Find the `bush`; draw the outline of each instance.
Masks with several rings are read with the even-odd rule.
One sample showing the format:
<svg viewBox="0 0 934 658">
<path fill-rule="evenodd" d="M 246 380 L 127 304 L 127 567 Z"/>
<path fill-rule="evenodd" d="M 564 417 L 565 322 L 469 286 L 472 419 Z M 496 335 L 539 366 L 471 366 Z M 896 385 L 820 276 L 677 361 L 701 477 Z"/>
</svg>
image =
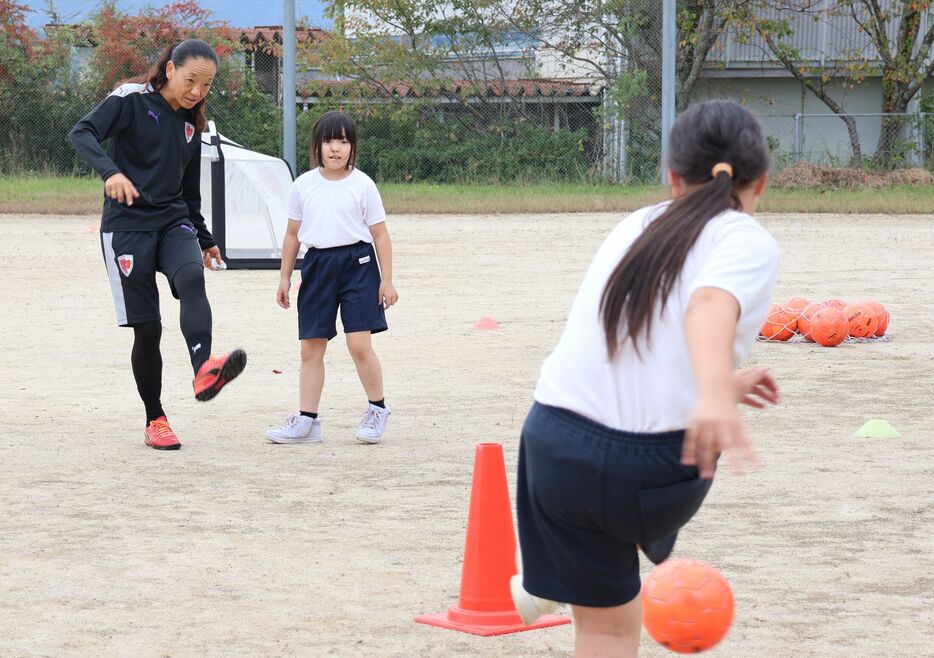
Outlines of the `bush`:
<svg viewBox="0 0 934 658">
<path fill-rule="evenodd" d="M 38 173 L 54 175 L 85 174 L 91 171 L 74 151 L 66 137 L 71 128 L 121 81 L 145 73 L 155 56 L 168 44 L 188 36 L 198 36 L 212 42 L 220 59 L 220 80 L 240 81 L 239 64 L 233 56 L 234 31 L 207 20 L 209 13 L 190 0 L 177 2 L 158 10 L 147 9 L 134 16 L 119 12 L 112 3 L 103 3 L 87 23 L 75 29 L 64 27 L 53 30 L 43 39 L 25 23 L 25 6 L 0 0 L 0 174 Z M 73 47 L 79 44 L 95 43 L 89 66 L 80 71 L 73 70 Z M 260 109 L 254 104 L 245 109 L 259 113 Z M 236 84 L 227 90 L 239 91 Z"/>
<path fill-rule="evenodd" d="M 53 86 L 39 83 L 28 86 L 24 85 L 18 86 L 16 98 L 10 100 L 0 99 L 0 149 L 0 173 L 7 174 L 37 173 L 65 175 L 89 173 L 88 168 L 75 152 L 67 138 L 69 131 L 97 102 L 91 99 L 89 94 L 76 85 Z"/>
<path fill-rule="evenodd" d="M 270 155 L 281 156 L 282 130 L 282 112 L 268 96 L 260 91 L 256 84 L 255 77 L 251 71 L 244 71 L 242 75 L 242 83 L 237 90 L 212 93 L 208 98 L 206 106 L 206 117 L 215 121 L 218 131 L 234 141 L 252 150 Z"/>
<path fill-rule="evenodd" d="M 437 105 L 373 105 L 348 108 L 357 125 L 358 143 L 357 165 L 379 181 L 394 182 L 412 181 L 444 183 L 506 183 L 580 181 L 589 177 L 592 164 L 586 148 L 587 131 L 562 129 L 556 131 L 520 117 L 504 117 L 486 124 L 461 116 L 448 116 L 440 119 Z M 333 106 L 321 104 L 300 114 L 298 121 L 298 148 L 299 172 L 309 168 L 312 127 L 318 117 Z"/>
<path fill-rule="evenodd" d="M 214 45 L 220 60 L 218 83 L 207 102 L 207 115 L 225 136 L 253 150 L 272 155 L 282 155 L 282 112 L 275 99 L 259 90 L 254 75 L 234 53 L 235 35 L 228 27 L 207 21 L 208 13 L 191 0 L 130 16 L 106 2 L 80 30 L 60 29 L 42 39 L 25 24 L 23 7 L 0 0 L 0 173 L 64 175 L 91 173 L 67 141 L 67 134 L 119 81 L 141 75 L 166 44 L 191 35 L 205 38 Z M 572 120 L 566 106 L 564 121 L 583 128 L 553 130 L 545 113 L 533 120 L 508 103 L 442 104 L 435 99 L 418 104 L 343 99 L 357 122 L 360 139 L 358 166 L 378 180 L 390 182 L 505 183 L 582 181 L 591 177 L 599 159 L 600 141 L 592 108 L 574 108 Z M 298 173 L 308 169 L 312 127 L 318 117 L 337 102 L 318 104 L 298 114 L 297 134 Z M 77 72 L 72 65 L 72 46 L 78 42 L 95 44 L 88 66 Z"/>
<path fill-rule="evenodd" d="M 55 173 L 73 173 L 78 166 L 78 159 L 66 138 L 67 133 L 89 107 L 84 99 L 85 93 L 71 73 L 68 41 L 61 39 L 42 39 L 25 24 L 24 7 L 0 1 L 0 74 L 0 174 L 14 174 L 32 172 Z"/>
<path fill-rule="evenodd" d="M 929 92 L 921 96 L 919 104 L 921 112 L 927 114 L 924 118 L 923 132 L 924 138 L 923 142 L 924 148 L 923 152 L 925 165 L 929 170 L 934 171 L 934 92 Z"/>
</svg>

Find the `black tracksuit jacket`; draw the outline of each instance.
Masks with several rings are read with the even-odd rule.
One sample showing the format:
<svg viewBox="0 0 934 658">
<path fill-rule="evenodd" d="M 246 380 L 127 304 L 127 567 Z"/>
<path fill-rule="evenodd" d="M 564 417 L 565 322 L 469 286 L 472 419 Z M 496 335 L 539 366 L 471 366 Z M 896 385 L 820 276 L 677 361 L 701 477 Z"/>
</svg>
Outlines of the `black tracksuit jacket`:
<svg viewBox="0 0 934 658">
<path fill-rule="evenodd" d="M 201 214 L 200 174 L 201 135 L 195 130 L 192 112 L 183 108 L 174 111 L 164 97 L 146 84 L 127 83 L 117 89 L 75 125 L 68 137 L 76 150 L 104 180 L 118 172 L 124 174 L 133 184 L 139 193 L 132 206 L 104 197 L 101 232 L 134 231 L 158 231 L 186 219 L 194 226 L 202 249 L 214 246 L 215 242 Z M 107 153 L 102 147 L 101 141 L 110 140 Z"/>
</svg>

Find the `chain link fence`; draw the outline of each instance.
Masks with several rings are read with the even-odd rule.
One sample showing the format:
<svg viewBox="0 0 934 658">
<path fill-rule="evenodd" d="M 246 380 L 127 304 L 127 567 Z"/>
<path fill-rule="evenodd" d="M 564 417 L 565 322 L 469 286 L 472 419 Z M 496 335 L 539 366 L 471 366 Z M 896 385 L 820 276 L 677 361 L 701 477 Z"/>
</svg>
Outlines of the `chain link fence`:
<svg viewBox="0 0 934 658">
<path fill-rule="evenodd" d="M 378 180 L 390 182 L 481 183 L 495 184 L 582 181 L 600 176 L 602 141 L 599 116 L 600 95 L 523 96 L 507 91 L 499 95 L 488 91 L 488 95 L 452 91 L 427 98 L 343 98 L 339 95 L 307 98 L 301 105 L 297 120 L 298 167 L 301 172 L 309 167 L 312 126 L 316 119 L 328 109 L 342 109 L 354 116 L 358 132 L 358 166 Z"/>
<path fill-rule="evenodd" d="M 887 169 L 916 167 L 934 169 L 934 113 L 919 112 L 910 114 L 874 113 L 848 114 L 839 115 L 827 113 L 813 114 L 767 115 L 759 117 L 765 130 L 774 162 L 773 168 L 780 170 L 801 161 L 832 167 Z"/>
<path fill-rule="evenodd" d="M 509 183 L 583 181 L 602 177 L 604 138 L 600 93 L 584 85 L 563 85 L 557 90 L 528 81 L 502 90 L 493 85 L 442 91 L 430 98 L 393 94 L 365 98 L 338 85 L 319 84 L 317 90 L 300 92 L 297 116 L 298 174 L 309 169 L 311 134 L 314 121 L 328 109 L 341 109 L 351 113 L 358 125 L 358 166 L 380 180 L 394 182 L 414 181 L 444 183 Z M 66 140 L 69 129 L 109 93 L 89 81 L 86 72 L 65 67 L 42 81 L 18 81 L 0 90 L 0 174 L 82 175 L 91 173 Z M 281 76 L 255 71 L 237 59 L 224 65 L 219 82 L 208 98 L 205 113 L 225 136 L 255 151 L 282 156 L 282 115 L 277 84 Z"/>
<path fill-rule="evenodd" d="M 650 55 L 661 45 L 646 36 L 642 62 L 617 62 L 616 81 L 608 86 L 553 80 L 447 81 L 428 91 L 403 84 L 362 87 L 350 83 L 316 79 L 313 72 L 299 75 L 297 126 L 298 175 L 309 168 L 312 124 L 324 111 L 337 108 L 349 111 L 358 123 L 358 165 L 381 182 L 410 182 L 509 184 L 594 181 L 657 182 L 659 173 L 661 84 L 660 70 Z M 91 173 L 66 141 L 70 128 L 121 80 L 140 73 L 159 55 L 159 43 L 124 54 L 122 61 L 105 61 L 99 48 L 100 37 L 69 31 L 67 40 L 52 38 L 29 45 L 22 57 L 16 54 L 25 44 L 0 41 L 0 175 L 36 174 L 69 175 Z M 908 115 L 861 114 L 857 115 L 807 114 L 762 116 L 777 171 L 802 160 L 833 166 L 892 167 L 923 166 L 934 169 L 934 113 L 920 112 Z M 271 155 L 282 156 L 281 49 L 275 40 L 252 41 L 240 35 L 222 54 L 218 81 L 207 102 L 207 113 L 222 134 L 248 148 Z"/>
</svg>

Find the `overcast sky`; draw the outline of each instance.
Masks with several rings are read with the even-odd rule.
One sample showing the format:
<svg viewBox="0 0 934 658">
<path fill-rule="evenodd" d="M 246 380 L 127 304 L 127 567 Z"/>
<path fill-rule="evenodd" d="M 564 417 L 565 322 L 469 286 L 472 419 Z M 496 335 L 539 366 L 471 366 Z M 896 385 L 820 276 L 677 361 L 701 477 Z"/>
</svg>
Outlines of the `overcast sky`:
<svg viewBox="0 0 934 658">
<path fill-rule="evenodd" d="M 211 12 L 213 19 L 227 21 L 232 27 L 252 27 L 260 25 L 282 25 L 283 0 L 198 0 L 198 4 Z M 54 7 L 65 22 L 79 22 L 95 11 L 102 4 L 97 0 L 53 0 Z M 328 27 L 330 23 L 323 16 L 324 1 L 320 0 L 295 0 L 296 21 L 303 17 L 314 26 Z M 49 21 L 47 10 L 48 3 L 44 0 L 17 0 L 31 9 L 26 15 L 27 23 L 36 30 Z M 136 14 L 141 8 L 165 6 L 172 3 L 150 0 L 116 0 L 116 6 L 126 13 Z"/>
</svg>

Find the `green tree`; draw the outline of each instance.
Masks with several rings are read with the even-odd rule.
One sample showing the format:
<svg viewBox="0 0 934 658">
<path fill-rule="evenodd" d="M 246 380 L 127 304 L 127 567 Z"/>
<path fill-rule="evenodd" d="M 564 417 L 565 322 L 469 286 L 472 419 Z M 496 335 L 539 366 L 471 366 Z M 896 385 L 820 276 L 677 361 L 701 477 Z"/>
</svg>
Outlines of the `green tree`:
<svg viewBox="0 0 934 658">
<path fill-rule="evenodd" d="M 529 45 L 506 19 L 498 15 L 500 8 L 496 0 L 330 0 L 326 11 L 343 26 L 321 42 L 307 42 L 299 57 L 305 64 L 332 76 L 347 80 L 371 94 L 375 91 L 390 97 L 393 84 L 403 82 L 417 95 L 432 94 L 460 104 L 466 113 L 479 118 L 491 110 L 482 106 L 489 83 L 498 84 L 507 100 L 511 100 L 507 80 L 535 77 L 534 63 L 529 52 L 516 59 L 515 52 Z M 522 103 L 513 103 L 509 111 L 522 113 Z M 451 81 L 462 83 L 455 88 Z"/>
<path fill-rule="evenodd" d="M 54 34 L 44 40 L 26 24 L 26 6 L 7 0 L 0 0 L 0 172 L 25 172 L 41 170 L 66 170 L 74 166 L 73 152 L 63 136 L 80 115 L 74 108 L 78 89 L 70 73 L 70 45 L 65 35 Z"/>
<path fill-rule="evenodd" d="M 503 11 L 499 0 L 347 0 L 330 2 L 329 12 L 344 27 L 321 41 L 300 43 L 299 61 L 307 68 L 319 70 L 329 81 L 306 81 L 300 94 L 351 108 L 361 137 L 360 166 L 385 180 L 416 180 L 476 182 L 579 179 L 587 176 L 596 151 L 587 130 L 554 129 L 554 115 L 541 113 L 541 104 L 527 102 L 515 80 L 537 77 L 534 40 L 519 31 Z M 327 105 L 320 103 L 299 117 L 299 135 L 310 139 L 310 125 Z"/>
<path fill-rule="evenodd" d="M 535 37 L 544 56 L 551 53 L 564 68 L 566 75 L 595 79 L 605 84 L 608 102 L 603 111 L 608 123 L 620 119 L 626 122 L 626 149 L 629 175 L 638 179 L 656 178 L 661 154 L 662 33 L 663 29 L 662 1 L 656 0 L 519 0 L 515 3 L 503 1 L 503 11 L 517 28 Z M 735 13 L 747 0 L 677 0 L 676 5 L 676 51 L 675 94 L 676 111 L 683 111 L 691 101 L 696 84 L 720 35 L 732 22 Z"/>
<path fill-rule="evenodd" d="M 508 12 L 514 25 L 535 37 L 543 47 L 556 53 L 571 67 L 580 68 L 607 82 L 613 88 L 632 89 L 631 77 L 634 73 L 645 79 L 649 94 L 660 96 L 662 49 L 662 3 L 658 0 L 518 0 L 513 11 Z M 719 36 L 731 23 L 737 10 L 746 4 L 746 0 L 679 0 L 676 4 L 677 39 L 676 66 L 676 95 L 677 111 L 683 111 L 690 102 L 694 87 Z"/>
<path fill-rule="evenodd" d="M 924 15 L 931 13 L 931 0 L 841 0 L 829 6 L 803 0 L 775 3 L 770 0 L 757 0 L 746 5 L 738 14 L 737 23 L 749 34 L 757 34 L 770 52 L 783 67 L 847 124 L 854 164 L 861 165 L 864 160 L 854 117 L 848 115 L 841 102 L 833 98 L 830 91 L 835 82 L 851 87 L 861 84 L 870 76 L 881 77 L 882 93 L 880 112 L 903 115 L 914 97 L 934 71 L 934 59 L 930 56 L 934 43 L 934 21 L 922 31 Z M 854 37 L 850 45 L 835 44 L 833 51 L 821 53 L 819 58 L 801 52 L 795 41 L 794 23 L 802 18 L 817 21 L 847 20 Z M 879 140 L 876 147 L 876 161 L 881 167 L 898 164 L 896 147 L 905 124 L 901 117 L 883 117 Z"/>
<path fill-rule="evenodd" d="M 258 89 L 255 77 L 251 71 L 239 72 L 238 81 L 235 87 L 217 90 L 211 93 L 206 108 L 206 114 L 208 118 L 216 121 L 218 130 L 226 136 L 252 150 L 271 155 L 281 155 L 282 119 L 282 110 L 265 94 Z"/>
<path fill-rule="evenodd" d="M 193 0 L 176 2 L 157 8 L 148 7 L 135 14 L 124 13 L 112 0 L 102 4 L 83 27 L 89 31 L 94 48 L 86 78 L 99 95 L 104 95 L 126 80 L 143 76 L 165 48 L 187 38 L 200 38 L 212 44 L 218 56 L 220 65 L 219 76 L 222 86 L 234 90 L 239 82 L 238 71 L 240 67 L 234 55 L 238 47 L 238 33 L 224 22 L 211 20 L 211 13 Z"/>
</svg>

